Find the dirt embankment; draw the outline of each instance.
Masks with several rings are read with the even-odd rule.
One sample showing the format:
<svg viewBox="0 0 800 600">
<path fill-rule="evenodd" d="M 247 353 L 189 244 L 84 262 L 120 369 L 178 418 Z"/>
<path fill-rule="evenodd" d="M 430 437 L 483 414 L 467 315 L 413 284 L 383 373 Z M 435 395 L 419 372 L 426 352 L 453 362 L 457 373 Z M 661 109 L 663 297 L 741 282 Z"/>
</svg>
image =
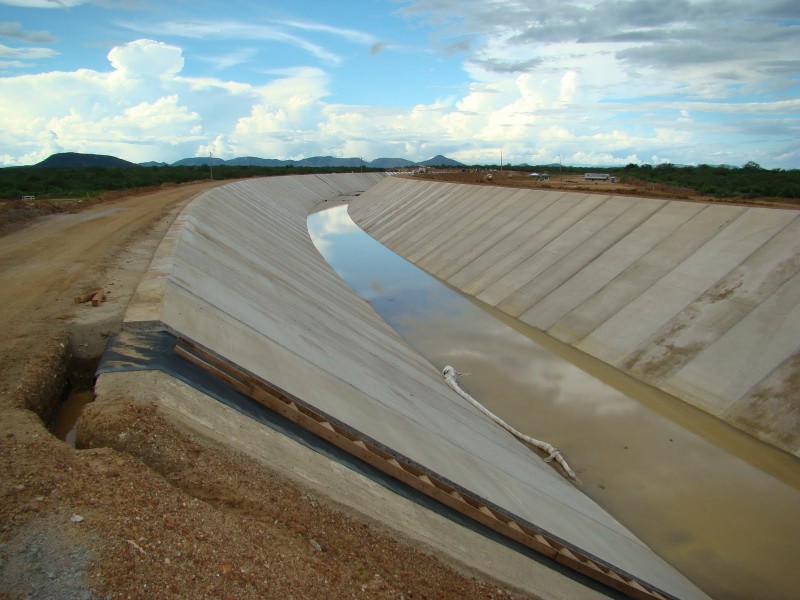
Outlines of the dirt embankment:
<svg viewBox="0 0 800 600">
<path fill-rule="evenodd" d="M 649 198 L 749 206 L 760 206 L 778 208 L 800 208 L 800 202 L 791 199 L 764 197 L 743 199 L 737 198 L 720 198 L 699 194 L 691 188 L 678 187 L 630 178 L 626 178 L 625 182 L 608 180 L 588 181 L 580 174 L 550 174 L 548 181 L 532 177 L 527 172 L 509 171 L 477 171 L 467 170 L 434 171 L 403 176 L 436 181 L 442 181 L 506 187 L 545 190 L 558 190 L 609 195 L 630 195 Z"/>
<path fill-rule="evenodd" d="M 118 191 L 108 191 L 93 197 L 82 199 L 32 199 L 0 200 L 0 236 L 22 229 L 34 219 L 40 217 L 55 214 L 79 212 L 96 205 L 119 199 L 143 195 L 178 187 L 179 184 L 171 183 L 165 183 L 159 186 Z"/>
<path fill-rule="evenodd" d="M 254 598 L 277 597 L 496 598 L 515 597 L 511 591 L 455 570 L 431 555 L 401 542 L 376 524 L 341 511 L 290 482 L 219 445 L 179 427 L 152 404 L 142 404 L 125 397 L 86 407 L 78 429 L 78 450 L 57 439 L 45 426 L 55 411 L 59 394 L 67 385 L 80 386 L 92 369 L 109 336 L 119 330 L 125 307 L 164 232 L 186 202 L 215 183 L 203 183 L 109 198 L 33 221 L 0 238 L 0 306 L 4 322 L 0 332 L 0 597 L 139 598 Z M 107 300 L 97 307 L 74 303 L 74 297 L 102 287 Z"/>
</svg>

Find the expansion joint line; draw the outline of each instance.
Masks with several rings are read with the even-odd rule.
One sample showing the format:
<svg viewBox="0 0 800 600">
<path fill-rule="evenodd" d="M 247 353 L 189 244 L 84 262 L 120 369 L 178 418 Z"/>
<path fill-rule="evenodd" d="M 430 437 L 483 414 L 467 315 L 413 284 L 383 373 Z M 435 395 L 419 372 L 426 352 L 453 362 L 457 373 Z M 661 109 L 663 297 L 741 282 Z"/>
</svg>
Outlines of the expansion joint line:
<svg viewBox="0 0 800 600">
<path fill-rule="evenodd" d="M 486 408 L 478 401 L 462 389 L 456 381 L 456 377 L 457 373 L 453 367 L 448 365 L 443 368 L 442 373 L 447 384 L 463 398 L 501 427 L 519 439 L 545 452 L 549 455 L 544 461 L 549 463 L 554 460 L 559 463 L 570 478 L 579 484 L 581 482 L 563 457 L 558 449 L 550 443 L 539 440 L 523 433 L 514 428 Z"/>
<path fill-rule="evenodd" d="M 344 451 L 423 494 L 464 515 L 498 533 L 575 571 L 639 600 L 676 600 L 674 596 L 659 589 L 560 538 L 517 517 L 430 471 L 408 458 L 393 451 L 366 435 L 349 427 L 290 393 L 223 358 L 209 349 L 189 339 L 179 337 L 174 352 L 183 359 L 222 381 L 235 390 Z"/>
</svg>

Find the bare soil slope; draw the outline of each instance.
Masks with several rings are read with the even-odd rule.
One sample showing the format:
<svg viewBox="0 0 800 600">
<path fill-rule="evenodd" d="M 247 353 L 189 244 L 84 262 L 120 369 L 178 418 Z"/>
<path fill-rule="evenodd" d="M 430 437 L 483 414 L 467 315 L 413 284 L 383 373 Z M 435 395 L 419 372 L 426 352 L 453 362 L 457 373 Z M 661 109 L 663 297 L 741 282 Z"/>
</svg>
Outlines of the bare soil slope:
<svg viewBox="0 0 800 600">
<path fill-rule="evenodd" d="M 720 198 L 699 194 L 693 189 L 633 179 L 625 182 L 606 180 L 586 181 L 582 175 L 573 173 L 551 173 L 549 180 L 542 180 L 532 177 L 527 172 L 513 171 L 498 171 L 449 170 L 445 171 L 434 171 L 405 176 L 436 181 L 443 181 L 483 185 L 545 190 L 559 190 L 610 195 L 632 195 L 640 197 L 658 198 L 699 202 L 782 208 L 797 208 L 799 203 L 796 199 L 763 197 L 743 199 L 737 198 Z"/>
</svg>

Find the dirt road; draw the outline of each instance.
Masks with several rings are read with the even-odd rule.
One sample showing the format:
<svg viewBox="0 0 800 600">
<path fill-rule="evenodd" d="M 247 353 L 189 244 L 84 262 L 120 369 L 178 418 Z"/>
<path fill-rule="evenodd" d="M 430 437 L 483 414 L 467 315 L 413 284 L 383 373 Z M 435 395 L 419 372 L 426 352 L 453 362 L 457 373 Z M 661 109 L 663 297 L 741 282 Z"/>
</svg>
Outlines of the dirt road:
<svg viewBox="0 0 800 600">
<path fill-rule="evenodd" d="M 46 216 L 0 239 L 0 551 L 0 598 L 164 598 L 371 597 L 506 598 L 513 593 L 456 571 L 433 556 L 400 542 L 377 525 L 331 507 L 285 479 L 177 426 L 151 405 L 141 405 L 123 397 L 101 410 L 89 406 L 82 417 L 83 443 L 90 449 L 76 449 L 53 436 L 45 425 L 52 416 L 68 375 L 74 385 L 103 349 L 107 337 L 119 330 L 125 307 L 170 222 L 191 198 L 217 183 L 178 186 L 98 204 L 76 213 Z M 108 298 L 98 307 L 73 302 L 75 297 L 102 287 Z"/>
<path fill-rule="evenodd" d="M 642 181 L 627 182 L 607 180 L 586 181 L 582 175 L 573 173 L 552 174 L 548 180 L 541 180 L 530 177 L 528 173 L 520 171 L 491 172 L 492 178 L 487 180 L 488 173 L 469 170 L 462 171 L 454 169 L 403 176 L 436 181 L 456 182 L 478 185 L 508 187 L 543 190 L 556 190 L 608 195 L 630 195 L 641 197 L 747 206 L 760 206 L 776 208 L 798 208 L 798 199 L 763 197 L 750 198 L 746 199 L 717 197 L 700 194 L 689 188 L 676 187 L 665 184 Z"/>
<path fill-rule="evenodd" d="M 59 214 L 37 219 L 25 228 L 0 238 L 0 311 L 3 321 L 0 336 L 0 384 L 6 386 L 17 378 L 31 352 L 49 336 L 56 336 L 73 317 L 81 318 L 73 298 L 89 290 L 104 287 L 108 293 L 108 302 L 103 308 L 102 315 L 116 314 L 119 318 L 141 273 L 148 263 L 147 250 L 155 247 L 178 211 L 193 197 L 216 183 L 204 183 L 172 187 L 156 193 L 131 196 L 93 206 L 79 212 Z M 113 269 L 114 282 L 106 278 Z M 121 257 L 126 251 L 131 256 Z"/>
</svg>

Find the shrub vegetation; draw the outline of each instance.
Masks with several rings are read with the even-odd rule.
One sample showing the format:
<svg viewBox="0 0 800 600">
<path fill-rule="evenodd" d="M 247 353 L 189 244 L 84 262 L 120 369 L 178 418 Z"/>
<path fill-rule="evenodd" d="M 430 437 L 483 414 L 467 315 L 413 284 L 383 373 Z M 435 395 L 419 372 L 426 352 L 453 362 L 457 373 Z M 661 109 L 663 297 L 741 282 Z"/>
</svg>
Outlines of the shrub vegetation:
<svg viewBox="0 0 800 600">
<path fill-rule="evenodd" d="M 0 198 L 7 200 L 18 200 L 23 196 L 35 195 L 37 199 L 73 198 L 77 199 L 92 197 L 107 191 L 159 186 L 166 183 L 181 183 L 210 179 L 209 166 L 100 167 L 68 168 L 45 168 L 30 166 L 26 167 L 10 167 L 0 169 Z M 214 165 L 213 170 L 213 179 L 220 180 L 295 174 L 353 172 L 352 167 L 274 167 Z"/>
<path fill-rule="evenodd" d="M 741 167 L 700 165 L 688 167 L 669 164 L 660 164 L 655 166 L 630 164 L 623 168 L 576 167 L 547 165 L 518 167 L 507 165 L 505 169 L 526 171 L 530 170 L 581 174 L 588 171 L 608 173 L 630 183 L 649 182 L 690 189 L 700 194 L 723 198 L 744 198 L 766 197 L 800 199 L 800 170 L 764 169 L 754 162 L 749 162 Z M 92 197 L 107 191 L 158 186 L 167 183 L 181 183 L 209 179 L 209 166 L 90 167 L 76 168 L 44 168 L 31 166 L 0 168 L 0 199 L 17 200 L 23 196 L 32 195 L 38 198 L 81 198 Z M 295 174 L 353 172 L 353 167 L 327 167 L 321 168 L 297 166 L 275 167 L 219 165 L 213 167 L 213 177 L 220 180 Z M 363 168 L 370 171 L 381 170 Z"/>
<path fill-rule="evenodd" d="M 725 198 L 744 198 L 767 197 L 800 199 L 800 170 L 764 169 L 754 162 L 749 162 L 740 168 L 721 166 L 700 165 L 695 167 L 686 167 L 669 164 L 660 164 L 656 166 L 628 164 L 623 170 L 617 172 L 623 181 L 629 178 L 656 183 L 662 183 L 676 187 L 690 188 L 701 194 Z"/>
</svg>

